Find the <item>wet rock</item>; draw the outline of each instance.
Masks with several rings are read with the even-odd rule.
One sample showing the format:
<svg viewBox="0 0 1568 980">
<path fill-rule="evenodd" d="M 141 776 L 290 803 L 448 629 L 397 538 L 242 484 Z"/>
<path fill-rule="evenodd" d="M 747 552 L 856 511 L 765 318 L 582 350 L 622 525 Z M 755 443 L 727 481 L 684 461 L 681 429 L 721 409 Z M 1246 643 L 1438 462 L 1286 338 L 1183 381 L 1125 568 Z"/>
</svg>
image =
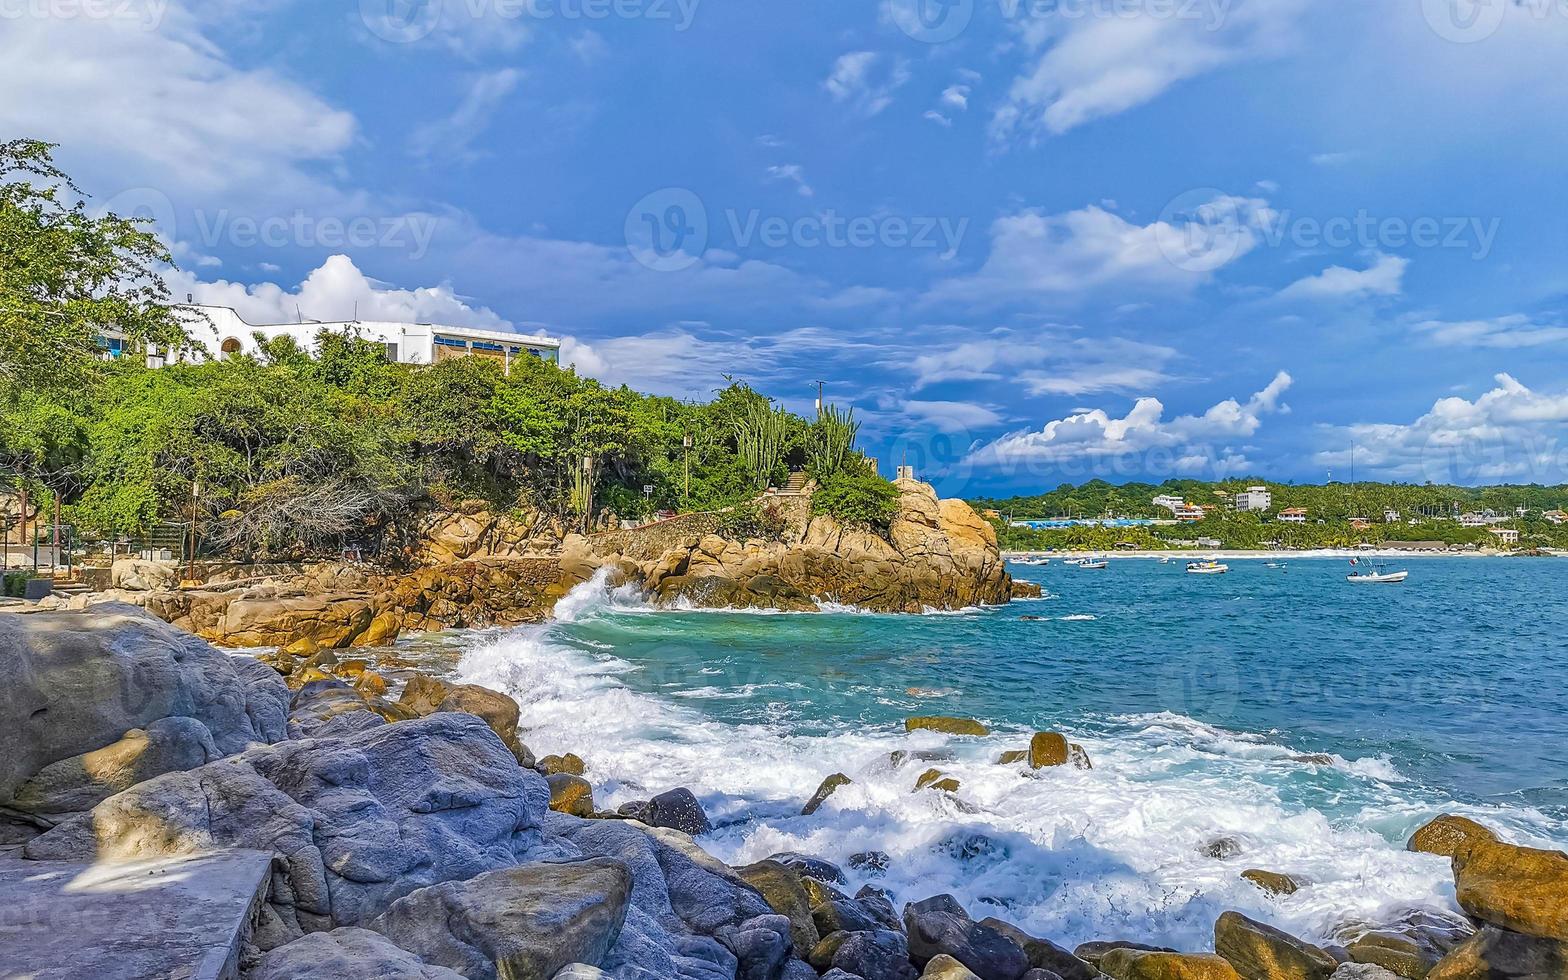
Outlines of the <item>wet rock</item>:
<svg viewBox="0 0 1568 980">
<path fill-rule="evenodd" d="M 1313 754 L 1304 754 L 1291 756 L 1290 761 L 1305 764 L 1319 766 L 1331 766 L 1335 763 L 1333 756 L 1326 754 L 1317 753 Z"/>
<path fill-rule="evenodd" d="M 1002 752 L 997 760 L 997 765 L 1011 765 L 1028 761 L 1029 755 L 1029 750 L 1010 750 Z"/>
<path fill-rule="evenodd" d="M 1336 937 L 1345 944 L 1346 957 L 1358 963 L 1377 965 L 1404 977 L 1418 980 L 1429 972 L 1439 960 L 1474 933 L 1474 927 L 1466 920 L 1421 910 L 1411 910 L 1396 921 L 1375 929 L 1358 926 L 1345 927 L 1336 932 Z"/>
<path fill-rule="evenodd" d="M 423 674 L 416 674 L 409 679 L 399 700 L 421 717 L 435 712 L 451 691 L 451 685 Z"/>
<path fill-rule="evenodd" d="M 1030 967 L 1051 972 L 1061 980 L 1092 980 L 1100 974 L 1098 970 L 1072 953 L 1048 940 L 1031 936 L 1015 926 L 1002 920 L 990 917 L 980 920 L 982 924 L 996 930 L 1016 943 L 1025 953 Z"/>
<path fill-rule="evenodd" d="M 835 899 L 845 899 L 850 897 L 828 883 L 809 876 L 802 876 L 801 883 L 807 894 L 808 902 L 814 911 L 820 905 Z"/>
<path fill-rule="evenodd" d="M 481 718 L 498 735 L 520 763 L 533 761 L 525 746 L 520 743 L 517 730 L 520 714 L 518 703 L 510 696 L 476 685 L 459 685 L 451 688 L 435 710 L 439 712 L 465 712 Z"/>
<path fill-rule="evenodd" d="M 1461 816 L 1445 814 L 1435 818 L 1417 830 L 1406 844 L 1409 851 L 1429 853 L 1451 858 L 1460 850 L 1477 841 L 1494 841 L 1498 839 L 1492 831 L 1473 820 Z"/>
<path fill-rule="evenodd" d="M 787 918 L 790 923 L 790 932 L 794 949 L 808 951 L 816 945 L 820 938 L 809 899 L 798 871 L 775 860 L 766 860 L 735 869 L 740 878 L 759 892 L 774 912 Z"/>
<path fill-rule="evenodd" d="M 252 980 L 315 980 L 329 976 L 335 980 L 461 980 L 462 975 L 444 967 L 429 965 L 376 932 L 354 927 L 345 927 L 327 932 L 310 934 L 266 954 L 251 975 Z"/>
<path fill-rule="evenodd" d="M 1020 980 L 1063 980 L 1058 975 L 1048 970 L 1042 969 L 1031 969 L 1021 976 Z"/>
<path fill-rule="evenodd" d="M 545 778 L 550 792 L 549 808 L 554 811 L 584 818 L 593 816 L 596 810 L 593 798 L 591 784 L 581 777 L 565 773 L 559 773 Z"/>
<path fill-rule="evenodd" d="M 548 755 L 537 760 L 536 768 L 547 776 L 562 773 L 579 776 L 585 775 L 585 763 L 580 757 L 572 753 L 567 753 L 563 755 Z"/>
<path fill-rule="evenodd" d="M 1118 949 L 1127 949 L 1137 952 L 1155 952 L 1174 953 L 1178 951 L 1167 947 L 1159 947 L 1124 941 L 1091 941 L 1079 945 L 1073 951 L 1073 955 L 1100 970 L 1103 957 L 1112 951 Z"/>
<path fill-rule="evenodd" d="M 942 792 L 953 793 L 958 792 L 961 784 L 957 778 L 945 776 L 940 770 L 933 768 L 927 770 L 918 777 L 913 790 L 932 789 Z"/>
<path fill-rule="evenodd" d="M 1259 869 L 1250 869 L 1242 872 L 1240 878 L 1249 881 L 1270 895 L 1280 896 L 1293 894 L 1299 889 L 1300 885 L 1297 880 L 1288 875 Z"/>
<path fill-rule="evenodd" d="M 1456 947 L 1437 964 L 1427 976 L 1427 980 L 1560 980 L 1568 975 L 1568 944 L 1519 934 L 1488 925 L 1483 927 L 1472 937 Z"/>
<path fill-rule="evenodd" d="M 1331 976 L 1329 980 L 1396 980 L 1400 976 L 1378 965 L 1351 962 L 1341 964 Z"/>
<path fill-rule="evenodd" d="M 1038 732 L 1032 737 L 1029 749 L 1028 759 L 1031 770 L 1064 765 L 1070 761 L 1071 753 L 1068 740 L 1061 734 L 1053 732 Z"/>
<path fill-rule="evenodd" d="M 396 901 L 369 926 L 428 963 L 448 967 L 473 980 L 548 980 L 569 963 L 601 961 L 620 936 L 632 887 L 631 869 L 616 860 L 601 858 L 563 864 L 531 864 L 486 873 L 466 881 L 444 883 L 416 891 Z"/>
<path fill-rule="evenodd" d="M 677 830 L 694 837 L 710 832 L 712 828 L 703 808 L 694 795 L 686 788 L 677 788 L 654 797 L 649 803 L 646 822 L 651 826 Z"/>
<path fill-rule="evenodd" d="M 945 762 L 952 761 L 957 757 L 952 750 L 942 749 L 933 750 L 895 750 L 889 754 L 889 761 L 892 768 L 897 769 L 912 761 L 921 762 Z"/>
<path fill-rule="evenodd" d="M 850 778 L 842 773 L 834 773 L 823 780 L 815 792 L 802 809 L 801 814 L 807 816 L 814 814 L 820 807 L 822 803 L 838 789 L 853 782 Z"/>
<path fill-rule="evenodd" d="M 959 735 L 985 736 L 989 734 L 989 728 L 980 722 L 970 719 L 945 716 L 919 716 L 907 718 L 905 722 L 906 731 L 928 730 Z"/>
<path fill-rule="evenodd" d="M 1214 838 L 1204 844 L 1200 851 L 1210 857 L 1220 860 L 1228 860 L 1241 854 L 1245 849 L 1241 840 L 1234 836 L 1227 835 Z"/>
<path fill-rule="evenodd" d="M 1520 847 L 1500 841 L 1473 837 L 1452 856 L 1457 898 L 1461 907 L 1473 917 L 1518 933 L 1558 941 L 1568 941 L 1568 854 L 1558 851 Z"/>
<path fill-rule="evenodd" d="M 34 860 L 122 860 L 190 854 L 235 847 L 276 853 L 282 861 L 253 943 L 268 951 L 308 932 L 364 923 L 413 890 L 446 881 L 464 879 L 516 863 L 518 855 L 537 845 L 549 795 L 543 777 L 518 767 L 498 738 L 481 720 L 467 714 L 441 714 L 337 738 L 283 742 L 140 783 L 29 842 L 23 854 Z"/>
<path fill-rule="evenodd" d="M 776 861 L 793 870 L 803 877 L 811 877 L 823 882 L 845 884 L 846 880 L 841 869 L 831 862 L 795 852 L 780 852 L 769 856 L 768 860 Z"/>
<path fill-rule="evenodd" d="M 980 980 L 980 978 L 961 963 L 951 957 L 944 954 L 933 958 L 927 963 L 921 976 L 921 980 Z"/>
<path fill-rule="evenodd" d="M 851 868 L 869 876 L 878 876 L 885 873 L 891 865 L 891 858 L 886 852 L 874 850 L 852 854 L 848 862 Z"/>
<path fill-rule="evenodd" d="M 923 967 L 936 956 L 946 954 L 963 964 L 984 980 L 1015 980 L 1032 965 L 1019 944 L 992 927 L 973 921 L 949 895 L 906 906 L 903 917 L 912 962 Z"/>
<path fill-rule="evenodd" d="M 1238 973 L 1226 959 L 1217 955 L 1143 951 L 1127 947 L 1121 947 L 1107 952 L 1101 960 L 1101 969 L 1115 980 L 1240 980 Z"/>
<path fill-rule="evenodd" d="M 907 939 L 901 931 L 879 930 L 846 934 L 835 934 L 828 966 L 868 980 L 916 980 L 918 972 L 911 963 Z"/>
<path fill-rule="evenodd" d="M 1265 924 L 1254 921 L 1233 910 L 1220 915 L 1215 927 L 1215 952 L 1230 963 L 1244 980 L 1327 980 L 1339 963 L 1324 950 Z"/>
<path fill-rule="evenodd" d="M 1088 770 L 1093 768 L 1091 761 L 1085 748 L 1081 745 L 1077 743 L 1070 743 L 1069 746 L 1071 761 L 1076 768 Z"/>
<path fill-rule="evenodd" d="M 716 937 L 736 956 L 738 965 L 737 980 L 773 980 L 779 978 L 791 956 L 793 949 L 791 942 L 791 924 L 786 916 L 769 914 L 747 920 L 736 927 L 720 930 Z"/>
<path fill-rule="evenodd" d="M 835 932 L 860 932 L 902 928 L 902 922 L 890 902 L 878 896 L 863 898 L 835 898 L 814 907 L 811 911 L 820 935 L 829 935 Z"/>
</svg>

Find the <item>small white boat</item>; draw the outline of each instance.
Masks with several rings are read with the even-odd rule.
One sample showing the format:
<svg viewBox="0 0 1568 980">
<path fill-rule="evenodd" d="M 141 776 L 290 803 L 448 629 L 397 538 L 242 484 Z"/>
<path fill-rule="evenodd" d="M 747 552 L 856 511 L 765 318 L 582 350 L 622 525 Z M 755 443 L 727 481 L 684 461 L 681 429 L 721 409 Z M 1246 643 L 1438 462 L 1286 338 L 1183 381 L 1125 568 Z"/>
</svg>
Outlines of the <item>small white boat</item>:
<svg viewBox="0 0 1568 980">
<path fill-rule="evenodd" d="M 1265 567 L 1273 569 L 1282 569 L 1287 567 L 1287 563 L 1282 561 L 1280 562 L 1266 562 Z"/>
<path fill-rule="evenodd" d="M 1387 573 L 1376 572 L 1372 573 L 1351 574 L 1346 577 L 1348 582 L 1359 584 L 1373 584 L 1396 583 L 1405 582 L 1410 572 L 1402 571 Z"/>
<path fill-rule="evenodd" d="M 1091 559 L 1083 557 L 1071 557 L 1063 560 L 1063 564 L 1075 566 L 1080 566 Z"/>
<path fill-rule="evenodd" d="M 1172 560 L 1168 555 L 1159 559 L 1159 564 L 1170 564 Z"/>
<path fill-rule="evenodd" d="M 1030 566 L 1044 566 L 1049 564 L 1049 559 L 1043 558 L 1021 558 L 1015 560 L 1015 564 Z"/>
<path fill-rule="evenodd" d="M 1209 560 L 1189 562 L 1186 567 L 1186 573 L 1191 574 L 1214 575 L 1228 573 L 1229 565 L 1215 561 Z"/>
<path fill-rule="evenodd" d="M 1109 562 L 1104 559 L 1083 559 L 1078 562 L 1079 569 L 1092 570 L 1107 569 Z"/>
</svg>

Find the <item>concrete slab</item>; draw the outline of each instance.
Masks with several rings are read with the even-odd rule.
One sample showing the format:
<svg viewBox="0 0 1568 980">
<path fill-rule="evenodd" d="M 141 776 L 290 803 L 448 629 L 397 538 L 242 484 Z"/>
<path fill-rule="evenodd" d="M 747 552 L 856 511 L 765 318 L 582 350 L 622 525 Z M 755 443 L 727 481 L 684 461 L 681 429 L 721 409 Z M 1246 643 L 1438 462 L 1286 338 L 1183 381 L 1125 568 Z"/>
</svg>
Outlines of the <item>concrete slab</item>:
<svg viewBox="0 0 1568 980">
<path fill-rule="evenodd" d="M 239 954 L 268 895 L 271 855 L 255 851 L 229 851 L 202 856 L 115 864 L 81 864 L 0 859 L 0 980 L 143 980 L 237 980 Z"/>
</svg>

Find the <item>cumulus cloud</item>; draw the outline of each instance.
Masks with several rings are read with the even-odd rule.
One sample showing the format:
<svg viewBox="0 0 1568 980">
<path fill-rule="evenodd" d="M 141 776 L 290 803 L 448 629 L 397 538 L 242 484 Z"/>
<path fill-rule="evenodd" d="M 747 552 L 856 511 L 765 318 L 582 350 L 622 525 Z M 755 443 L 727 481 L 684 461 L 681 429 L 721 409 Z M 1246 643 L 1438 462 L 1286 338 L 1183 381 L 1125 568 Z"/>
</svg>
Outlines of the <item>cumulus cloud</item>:
<svg viewBox="0 0 1568 980">
<path fill-rule="evenodd" d="M 909 362 L 913 368 L 912 389 L 918 391 L 943 382 L 1007 381 L 1021 386 L 1032 395 L 1083 395 L 1101 392 L 1145 390 L 1168 379 L 1166 367 L 1179 353 L 1173 348 L 1114 337 L 1076 338 L 1063 331 L 1003 331 L 933 350 L 928 342 Z"/>
<path fill-rule="evenodd" d="M 1286 49 L 1293 38 L 1296 19 L 1306 6 L 1305 0 L 1268 0 L 1215 7 L 1182 3 L 1178 12 L 1169 5 L 1130 10 L 1116 16 L 1031 16 L 1020 18 L 1015 29 L 1030 60 L 1024 70 L 1014 79 L 1006 100 L 993 116 L 993 134 L 1000 139 L 1022 134 L 1032 137 L 1060 135 L 1089 122 L 1147 104 L 1177 84 L 1244 60 L 1270 56 Z"/>
<path fill-rule="evenodd" d="M 877 115 L 892 104 L 894 93 L 910 79 L 910 72 L 905 62 L 869 51 L 857 51 L 844 54 L 837 59 L 824 87 L 835 101 L 849 106 L 855 111 L 867 117 Z"/>
<path fill-rule="evenodd" d="M 1271 212 L 1265 200 L 1221 195 L 1192 210 L 1142 226 L 1098 205 L 1054 216 L 1032 209 L 997 219 L 990 228 L 991 252 L 981 269 L 973 275 L 940 282 L 927 297 L 933 300 L 996 300 L 1032 294 L 1076 295 L 1095 288 L 1113 285 L 1168 290 L 1187 290 L 1207 280 L 1214 271 L 1246 255 L 1260 243 Z"/>
<path fill-rule="evenodd" d="M 1357 469 L 1389 479 L 1466 483 L 1500 482 L 1560 482 L 1568 469 L 1568 392 L 1549 393 L 1532 390 L 1505 372 L 1495 375 L 1495 387 L 1470 401 L 1456 396 L 1438 399 L 1430 410 L 1409 424 L 1367 423 L 1323 428 L 1323 443 L 1335 447 L 1315 454 L 1319 466 L 1348 468 L 1353 444 Z"/>
<path fill-rule="evenodd" d="M 1118 418 L 1101 409 L 1084 409 L 1046 423 L 1041 429 L 1012 432 L 978 448 L 969 457 L 975 466 L 1013 470 L 1075 462 L 1115 461 L 1156 452 L 1163 454 L 1169 467 L 1179 472 L 1196 472 L 1207 468 L 1231 473 L 1250 464 L 1236 443 L 1256 435 L 1267 415 L 1289 410 L 1280 400 L 1292 382 L 1290 375 L 1281 370 L 1268 385 L 1243 402 L 1233 398 L 1219 402 L 1201 414 L 1165 418 L 1164 404 L 1154 396 L 1139 398 L 1125 416 Z M 1141 468 L 1156 473 L 1161 467 L 1151 463 Z"/>
<path fill-rule="evenodd" d="M 454 292 L 449 284 L 411 289 L 396 288 L 366 276 L 347 255 L 333 255 L 292 289 L 268 282 L 249 285 L 225 280 L 202 281 L 183 271 L 167 276 L 172 293 L 178 296 L 190 295 L 200 304 L 232 307 L 248 322 L 255 324 L 293 323 L 302 318 L 308 320 L 383 320 L 397 322 L 433 322 L 489 329 L 508 329 L 512 325 L 487 307 L 476 306 Z"/>
<path fill-rule="evenodd" d="M 1377 252 L 1372 258 L 1371 263 L 1366 269 L 1356 270 L 1340 266 L 1331 266 L 1319 274 L 1298 280 L 1281 291 L 1279 297 L 1284 300 L 1326 300 L 1359 299 L 1377 296 L 1399 296 L 1402 291 L 1404 274 L 1410 263 L 1409 259 Z"/>
</svg>

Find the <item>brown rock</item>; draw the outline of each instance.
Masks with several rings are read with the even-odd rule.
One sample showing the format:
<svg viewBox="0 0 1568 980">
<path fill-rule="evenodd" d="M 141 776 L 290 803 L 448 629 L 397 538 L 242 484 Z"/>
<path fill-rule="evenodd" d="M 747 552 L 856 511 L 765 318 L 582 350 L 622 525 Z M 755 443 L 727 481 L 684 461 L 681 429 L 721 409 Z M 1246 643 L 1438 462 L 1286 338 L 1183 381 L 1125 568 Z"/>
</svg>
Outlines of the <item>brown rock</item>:
<svg viewBox="0 0 1568 980">
<path fill-rule="evenodd" d="M 563 755 L 551 755 L 540 758 L 537 763 L 538 770 L 546 775 L 551 775 L 562 773 L 580 776 L 585 775 L 585 763 L 581 758 L 573 753 L 567 753 Z"/>
<path fill-rule="evenodd" d="M 1453 856 L 1457 899 L 1462 908 L 1477 919 L 1523 934 L 1560 941 L 1568 941 L 1568 853 L 1521 847 L 1499 841 L 1473 837 L 1470 842 Z"/>
<path fill-rule="evenodd" d="M 1128 949 L 1136 951 L 1176 953 L 1176 950 L 1165 947 L 1159 947 L 1124 941 L 1093 941 L 1082 943 L 1073 950 L 1073 956 L 1099 969 L 1104 956 L 1117 949 Z"/>
<path fill-rule="evenodd" d="M 941 716 L 908 717 L 905 722 L 906 731 L 929 730 L 951 734 L 981 736 L 989 735 L 989 728 L 976 720 L 962 718 Z"/>
<path fill-rule="evenodd" d="M 1032 770 L 1068 764 L 1071 757 L 1070 745 L 1065 737 L 1056 732 L 1037 732 L 1031 740 L 1029 751 L 1029 763 Z"/>
<path fill-rule="evenodd" d="M 1476 821 L 1461 816 L 1444 814 L 1434 819 L 1415 831 L 1406 846 L 1409 851 L 1429 853 L 1451 858 L 1459 850 L 1477 840 L 1497 840 L 1496 834 Z"/>
<path fill-rule="evenodd" d="M 1336 938 L 1345 944 L 1345 951 L 1353 962 L 1379 966 L 1400 976 L 1417 980 L 1424 977 L 1444 956 L 1475 933 L 1474 927 L 1466 920 L 1421 910 L 1411 910 L 1397 920 L 1374 929 L 1354 925 L 1337 931 Z"/>
<path fill-rule="evenodd" d="M 789 919 L 794 948 L 798 950 L 811 950 L 821 940 L 812 914 L 809 898 L 798 873 L 777 861 L 765 860 L 735 870 L 742 880 L 759 892 L 774 912 Z"/>
<path fill-rule="evenodd" d="M 408 682 L 400 698 L 401 702 L 421 717 L 435 712 L 451 690 L 451 685 L 432 677 L 417 673 Z"/>
<path fill-rule="evenodd" d="M 518 739 L 517 727 L 520 715 L 519 707 L 514 699 L 507 695 L 476 685 L 460 685 L 451 688 L 436 710 L 444 712 L 465 712 L 482 718 L 521 763 L 527 758 L 532 761 L 525 746 Z"/>
<path fill-rule="evenodd" d="M 1002 752 L 997 761 L 998 765 L 1010 765 L 1029 760 L 1029 750 L 1011 750 Z"/>
<path fill-rule="evenodd" d="M 1124 947 L 1111 950 L 1104 955 L 1100 963 L 1101 970 L 1116 980 L 1240 980 L 1239 975 L 1229 962 L 1218 955 L 1144 951 Z"/>
<path fill-rule="evenodd" d="M 387 693 L 388 684 L 385 678 L 373 671 L 363 671 L 355 683 L 356 690 L 368 697 L 382 697 Z"/>
<path fill-rule="evenodd" d="M 1217 953 L 1230 963 L 1244 980 L 1327 980 L 1339 963 L 1324 950 L 1265 924 L 1254 921 L 1234 911 L 1229 911 L 1221 915 L 1215 926 L 1215 948 Z"/>
<path fill-rule="evenodd" d="M 1535 938 L 1484 925 L 1473 937 L 1456 947 L 1427 974 L 1426 980 L 1560 980 L 1568 976 L 1568 945 L 1557 941 Z"/>
<path fill-rule="evenodd" d="M 960 781 L 955 778 L 945 776 L 940 770 L 933 768 L 925 771 L 917 780 L 914 788 L 916 791 L 928 788 L 943 792 L 956 793 L 960 787 Z"/>
<path fill-rule="evenodd" d="M 1240 877 L 1251 882 L 1264 891 L 1272 895 L 1280 896 L 1293 894 L 1300 888 L 1299 883 L 1289 875 L 1257 869 L 1250 869 L 1242 872 Z"/>
<path fill-rule="evenodd" d="M 802 809 L 801 814 L 807 816 L 814 814 L 826 799 L 842 786 L 852 784 L 852 780 L 842 773 L 835 773 L 824 779 L 824 780 Z"/>
<path fill-rule="evenodd" d="M 946 954 L 939 954 L 928 961 L 921 976 L 921 980 L 981 980 L 978 976 L 957 960 Z"/>
<path fill-rule="evenodd" d="M 555 811 L 586 818 L 594 816 L 596 810 L 593 799 L 591 784 L 581 777 L 564 773 L 546 777 L 551 792 L 550 809 Z"/>
</svg>

